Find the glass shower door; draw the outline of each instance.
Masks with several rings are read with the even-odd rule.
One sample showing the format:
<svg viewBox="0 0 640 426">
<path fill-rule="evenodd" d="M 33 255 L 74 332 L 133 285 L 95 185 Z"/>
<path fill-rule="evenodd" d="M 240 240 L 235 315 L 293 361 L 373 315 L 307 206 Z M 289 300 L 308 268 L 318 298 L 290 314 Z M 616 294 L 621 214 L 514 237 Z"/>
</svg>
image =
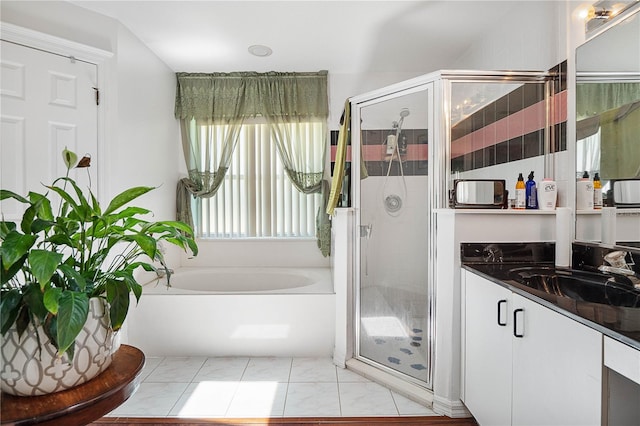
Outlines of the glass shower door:
<svg viewBox="0 0 640 426">
<path fill-rule="evenodd" d="M 360 122 L 360 154 L 368 177 L 360 181 L 357 224 L 359 231 L 357 242 L 359 257 L 356 317 L 356 350 L 358 359 L 394 374 L 399 374 L 428 388 L 430 380 L 430 337 L 428 267 L 429 263 L 429 236 L 430 216 L 428 160 L 429 133 L 428 94 L 426 88 L 416 88 L 402 94 L 394 94 L 363 103 L 358 111 Z"/>
</svg>

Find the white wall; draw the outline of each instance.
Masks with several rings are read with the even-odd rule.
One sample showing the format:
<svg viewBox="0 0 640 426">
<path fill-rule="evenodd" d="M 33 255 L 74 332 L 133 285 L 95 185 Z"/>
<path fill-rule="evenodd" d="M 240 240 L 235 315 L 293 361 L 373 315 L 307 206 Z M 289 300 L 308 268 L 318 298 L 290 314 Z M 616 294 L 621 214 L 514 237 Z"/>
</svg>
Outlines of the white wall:
<svg viewBox="0 0 640 426">
<path fill-rule="evenodd" d="M 463 69 L 510 70 L 547 70 L 566 59 L 565 4 L 561 1 L 518 1 L 518 7 L 512 9 L 500 26 L 497 26 L 483 37 L 473 41 L 469 48 L 451 67 Z"/>
<path fill-rule="evenodd" d="M 108 190 L 112 195 L 132 186 L 154 186 L 155 190 L 143 196 L 137 202 L 153 211 L 155 216 L 149 220 L 175 220 L 175 205 L 176 184 L 179 178 L 178 167 L 182 158 L 178 125 L 173 114 L 173 107 L 175 96 L 175 74 L 127 29 L 120 24 L 117 35 L 117 123 L 108 156 L 107 173 L 109 177 Z M 167 261 L 169 265 L 179 265 L 179 252 L 172 246 L 167 246 Z"/>
</svg>

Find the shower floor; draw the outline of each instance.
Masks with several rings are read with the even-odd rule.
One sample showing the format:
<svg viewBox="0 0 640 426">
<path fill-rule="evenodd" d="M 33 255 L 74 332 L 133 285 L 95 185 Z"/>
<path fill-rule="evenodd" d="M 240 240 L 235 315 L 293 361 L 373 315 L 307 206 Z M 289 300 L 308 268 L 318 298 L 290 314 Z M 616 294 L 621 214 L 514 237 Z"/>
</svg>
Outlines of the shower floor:
<svg viewBox="0 0 640 426">
<path fill-rule="evenodd" d="M 419 302 L 420 297 L 408 297 L 409 292 L 400 298 L 395 292 L 396 297 L 385 296 L 384 290 L 377 287 L 370 287 L 362 290 L 361 295 L 361 316 L 360 355 L 369 359 L 422 381 L 427 381 L 428 377 L 427 325 L 426 319 L 423 314 L 419 317 L 419 310 L 423 310 L 426 305 Z"/>
</svg>

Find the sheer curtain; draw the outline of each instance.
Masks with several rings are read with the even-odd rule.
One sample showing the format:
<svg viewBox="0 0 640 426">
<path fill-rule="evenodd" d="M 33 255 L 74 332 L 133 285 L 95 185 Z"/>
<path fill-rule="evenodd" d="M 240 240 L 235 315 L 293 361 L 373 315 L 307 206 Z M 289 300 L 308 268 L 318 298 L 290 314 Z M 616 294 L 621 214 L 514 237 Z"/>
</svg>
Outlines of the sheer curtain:
<svg viewBox="0 0 640 426">
<path fill-rule="evenodd" d="M 246 72 L 201 74 L 178 73 L 175 114 L 181 121 L 183 146 L 189 177 L 181 180 L 178 185 L 177 202 L 177 215 L 188 223 L 193 223 L 190 208 L 190 194 L 196 197 L 210 197 L 214 195 L 223 179 L 237 142 L 239 131 L 245 119 L 261 116 L 266 119 L 276 140 L 279 154 L 285 166 L 287 174 L 297 189 L 306 194 L 322 191 L 326 148 L 328 109 L 327 82 L 327 70 L 314 73 L 262 73 Z M 206 129 L 212 127 L 201 124 L 226 124 L 224 134 L 210 134 Z M 328 255 L 328 248 L 325 243 L 320 244 L 320 239 L 326 240 L 328 230 L 318 231 L 319 245 L 323 254 Z M 329 219 L 319 217 L 317 222 L 325 227 Z M 318 122 L 321 126 L 308 126 L 308 122 Z"/>
</svg>

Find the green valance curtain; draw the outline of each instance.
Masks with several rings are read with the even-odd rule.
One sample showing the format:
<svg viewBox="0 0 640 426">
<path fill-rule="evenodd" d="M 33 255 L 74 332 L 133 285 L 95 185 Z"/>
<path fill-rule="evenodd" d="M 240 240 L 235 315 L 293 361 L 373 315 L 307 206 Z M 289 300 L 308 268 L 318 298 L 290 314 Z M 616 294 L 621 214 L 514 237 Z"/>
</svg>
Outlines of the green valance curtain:
<svg viewBox="0 0 640 426">
<path fill-rule="evenodd" d="M 269 125 L 288 176 L 298 190 L 304 193 L 322 192 L 323 188 L 324 164 L 326 148 L 326 123 L 328 118 L 327 71 L 299 73 L 270 72 L 266 73 L 246 72 L 218 73 L 177 73 L 175 115 L 181 122 L 183 148 L 189 176 L 178 183 L 178 217 L 192 224 L 189 194 L 199 197 L 210 197 L 214 195 L 223 180 L 236 144 L 239 130 L 246 119 L 263 117 Z M 313 140 L 322 140 L 322 146 L 309 146 L 309 139 L 297 124 L 303 122 L 322 122 L 321 133 Z M 209 134 L 213 130 L 207 130 L 213 123 L 224 129 L 222 134 Z M 320 248 L 327 254 L 329 248 Z M 326 220 L 317 220 L 325 224 Z"/>
<path fill-rule="evenodd" d="M 576 86 L 576 108 L 577 122 L 584 119 L 640 100 L 640 83 L 636 82 L 596 82 L 592 83 L 578 83 Z"/>
</svg>

